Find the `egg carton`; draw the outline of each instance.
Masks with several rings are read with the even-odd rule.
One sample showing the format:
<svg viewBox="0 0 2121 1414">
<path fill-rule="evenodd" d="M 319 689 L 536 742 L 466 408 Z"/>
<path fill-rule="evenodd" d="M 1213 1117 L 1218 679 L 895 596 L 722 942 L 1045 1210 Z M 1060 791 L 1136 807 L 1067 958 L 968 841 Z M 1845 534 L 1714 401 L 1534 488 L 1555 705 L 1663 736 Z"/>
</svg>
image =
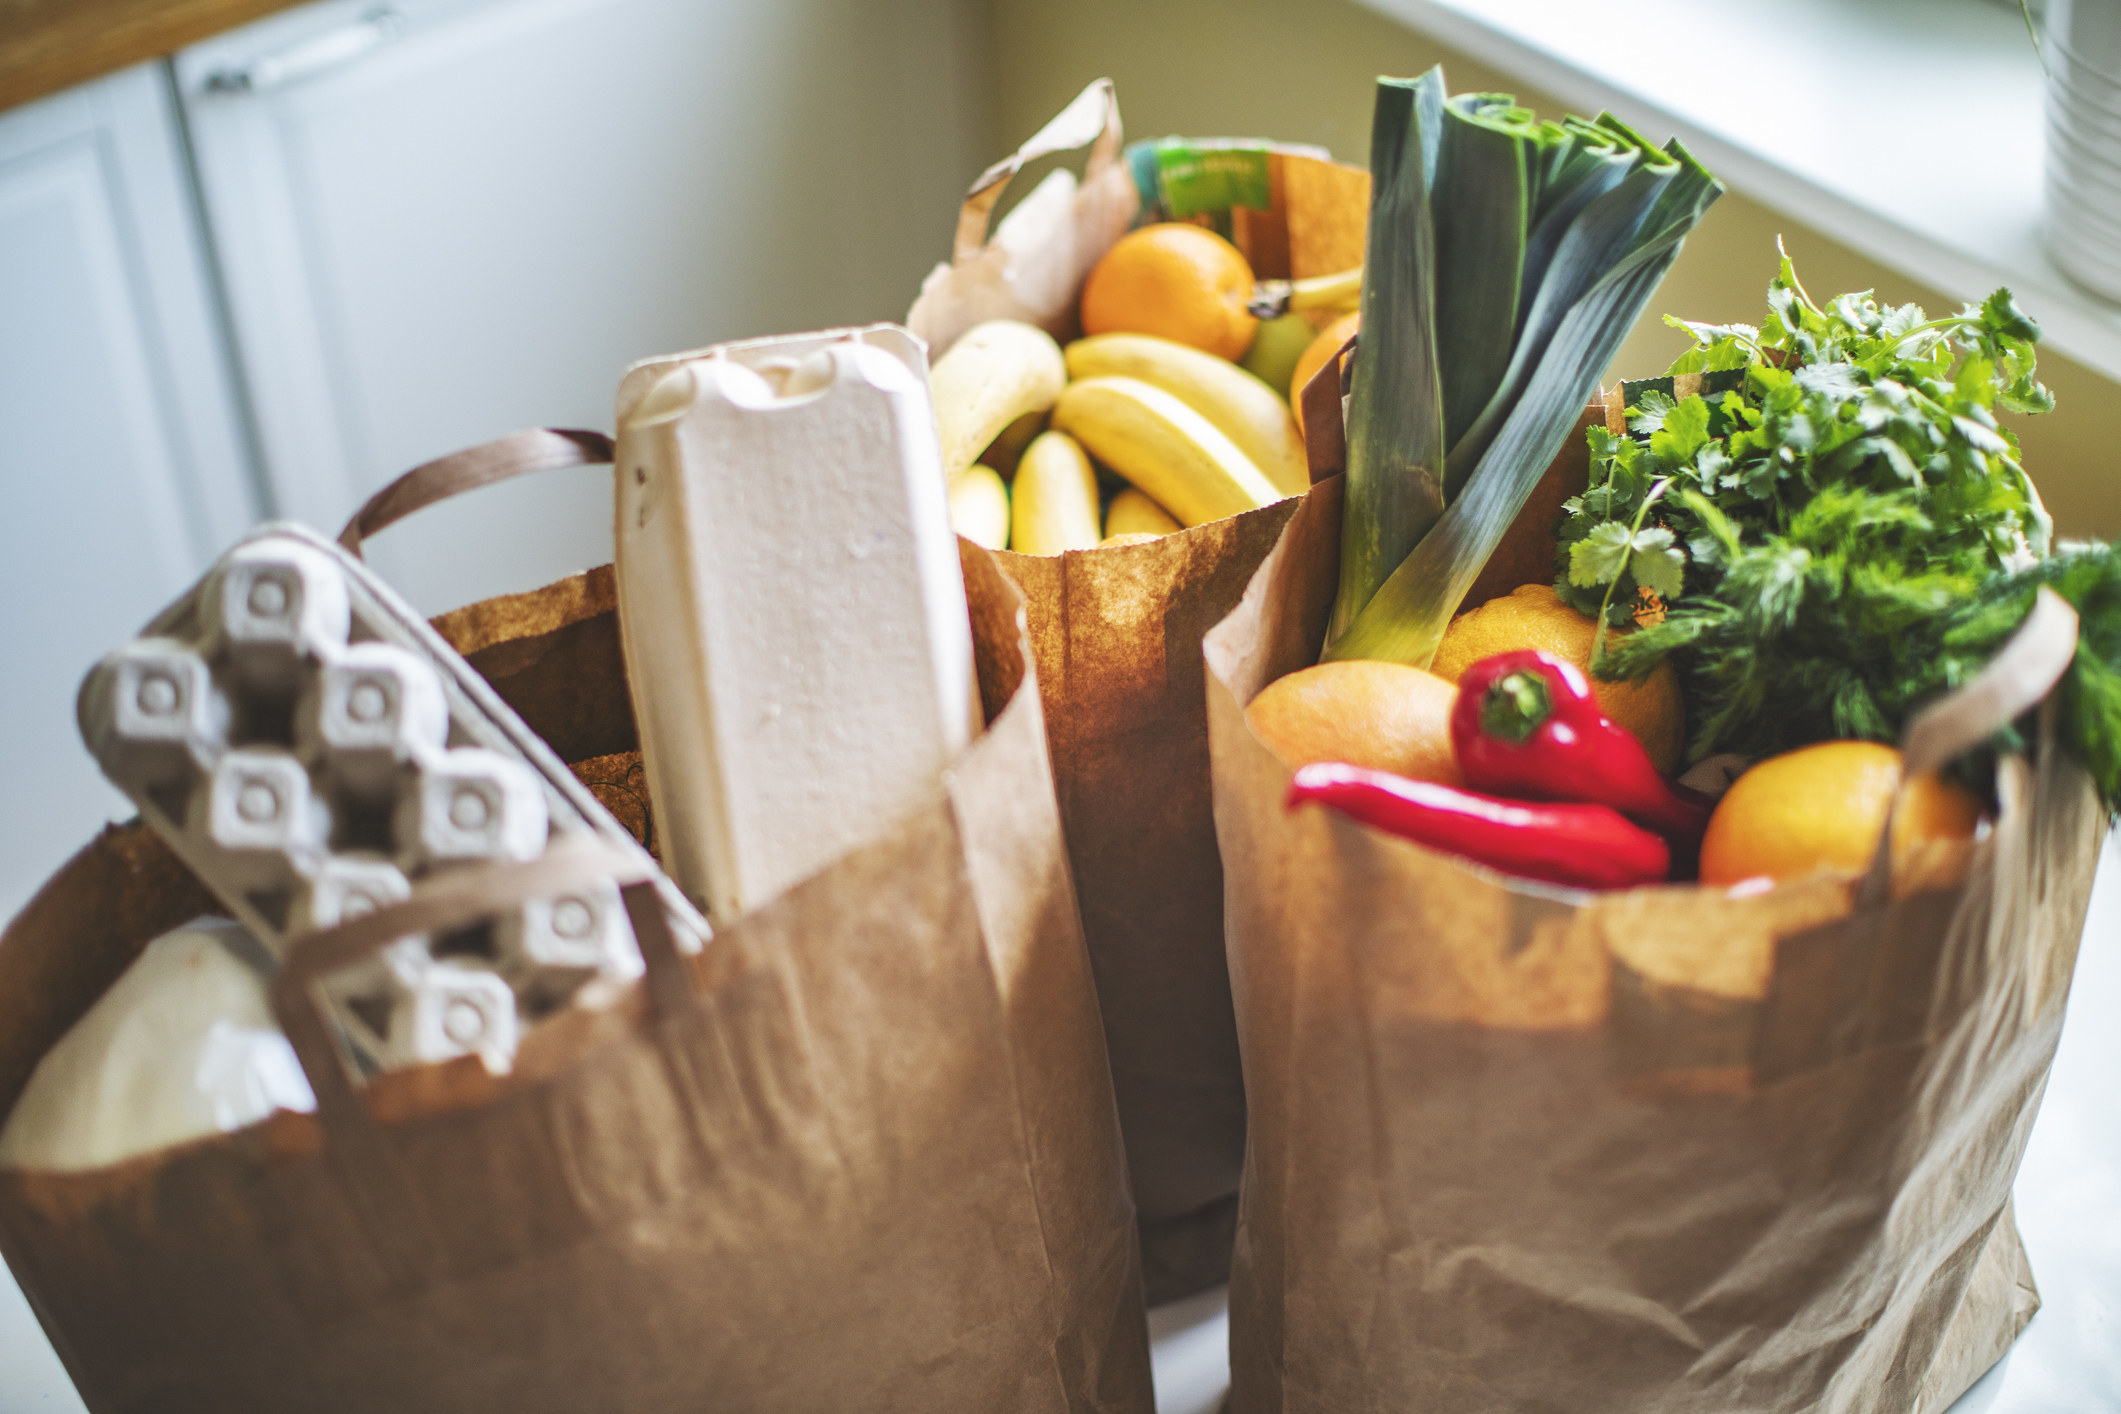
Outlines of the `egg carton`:
<svg viewBox="0 0 2121 1414">
<path fill-rule="evenodd" d="M 76 706 L 83 738 L 107 776 L 136 803 L 145 819 L 276 957 L 290 938 L 403 900 L 436 872 L 482 863 L 535 861 L 559 835 L 586 830 L 646 861 L 638 845 L 462 658 L 358 559 L 299 525 L 268 524 L 237 543 L 194 588 L 89 672 Z M 324 995 L 355 1057 L 365 1072 L 474 1055 L 498 1073 L 509 1066 L 524 1028 L 563 1005 L 606 998 L 644 970 L 617 887 L 608 885 L 530 902 L 478 927 L 445 936 L 412 935 L 323 982 Z M 697 947 L 709 930 L 696 911 L 658 875 L 681 947 Z"/>
</svg>

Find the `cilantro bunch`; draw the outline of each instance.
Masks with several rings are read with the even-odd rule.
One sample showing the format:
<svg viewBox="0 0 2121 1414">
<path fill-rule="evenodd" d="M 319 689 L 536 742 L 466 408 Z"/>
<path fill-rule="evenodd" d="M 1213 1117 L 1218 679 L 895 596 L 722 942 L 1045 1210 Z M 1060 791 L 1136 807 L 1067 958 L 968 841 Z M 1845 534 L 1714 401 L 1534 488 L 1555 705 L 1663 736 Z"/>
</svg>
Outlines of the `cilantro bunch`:
<svg viewBox="0 0 2121 1414">
<path fill-rule="evenodd" d="M 1566 602 L 1614 627 L 1645 619 L 1634 633 L 1607 634 L 1595 669 L 1600 678 L 1641 678 L 1669 657 L 1679 670 L 1690 713 L 1693 758 L 1727 751 L 1758 758 L 1825 738 L 1896 740 L 1909 712 L 1976 673 L 2027 612 L 2038 583 L 2051 582 L 2085 614 L 2084 643 L 2063 694 L 2071 746 L 2093 771 L 2109 801 L 2121 794 L 2121 560 L 2110 547 L 2090 547 L 2050 559 L 2050 524 L 1998 412 L 2045 413 L 2054 403 L 2034 377 L 2037 328 L 2004 289 L 1953 316 L 1931 320 L 1916 306 L 1883 307 L 1861 292 L 1816 305 L 1785 258 L 1768 292 L 1769 314 L 1760 328 L 1669 323 L 1691 332 L 1696 343 L 1673 367 L 1688 396 L 1645 391 L 1630 410 L 1628 436 L 1593 429 L 1591 486 L 1563 509 L 1557 589 Z"/>
</svg>

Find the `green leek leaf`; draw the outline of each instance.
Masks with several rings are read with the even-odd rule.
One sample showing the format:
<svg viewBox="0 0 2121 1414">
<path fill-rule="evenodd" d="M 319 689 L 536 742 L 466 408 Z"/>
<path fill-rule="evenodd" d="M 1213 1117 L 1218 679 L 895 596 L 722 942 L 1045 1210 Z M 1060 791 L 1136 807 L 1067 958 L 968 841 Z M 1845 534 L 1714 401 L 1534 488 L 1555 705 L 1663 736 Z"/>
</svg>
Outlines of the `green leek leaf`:
<svg viewBox="0 0 2121 1414">
<path fill-rule="evenodd" d="M 1326 659 L 1367 658 L 1426 666 L 1459 604 L 1577 422 L 1601 373 L 1676 257 L 1680 242 L 1723 188 L 1675 142 L 1665 163 L 1639 166 L 1628 178 L 1589 206 L 1561 245 L 1528 329 L 1553 331 L 1540 345 L 1525 344 L 1484 420 L 1515 390 L 1496 430 L 1454 500 L 1327 650 Z"/>
<path fill-rule="evenodd" d="M 1340 584 L 1335 613 L 1336 626 L 1352 618 L 1443 512 L 1444 422 L 1436 336 L 1434 234 L 1430 201 L 1444 92 L 1440 68 L 1413 80 L 1380 79 L 1373 120 L 1372 202 L 1361 304 L 1361 373 L 1351 388 Z"/>
<path fill-rule="evenodd" d="M 1440 67 L 1414 80 L 1380 79 L 1373 131 L 1373 192 L 1359 350 L 1350 400 L 1340 584 L 1327 640 L 1327 658 L 1383 658 L 1425 666 L 1458 604 L 1579 417 L 1598 376 L 1665 272 L 1681 241 L 1722 187 L 1676 143 L 1660 151 L 1610 114 L 1545 123 L 1504 94 L 1447 95 Z M 1680 551 L 1651 538 L 1614 547 L 1643 582 L 1670 584 L 1679 571 Z M 1701 446 L 1709 441 L 1705 406 L 1674 434 Z M 1991 315 L 2001 337 L 2016 335 L 2013 310 Z"/>
<path fill-rule="evenodd" d="M 1436 268 L 1451 274 L 1435 286 L 1436 348 L 1450 351 L 1449 375 L 1443 381 L 1444 443 L 1447 451 L 1480 414 L 1509 369 L 1525 255 L 1530 198 L 1524 110 L 1511 109 L 1507 98 L 1483 95 L 1453 100 L 1444 106 L 1432 205 Z"/>
</svg>

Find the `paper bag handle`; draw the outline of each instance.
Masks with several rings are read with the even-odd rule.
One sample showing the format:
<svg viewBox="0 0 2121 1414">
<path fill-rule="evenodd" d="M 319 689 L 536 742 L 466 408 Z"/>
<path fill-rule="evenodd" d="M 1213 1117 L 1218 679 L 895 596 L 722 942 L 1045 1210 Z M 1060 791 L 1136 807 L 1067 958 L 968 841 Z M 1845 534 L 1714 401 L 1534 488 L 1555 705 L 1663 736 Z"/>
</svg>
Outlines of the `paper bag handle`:
<svg viewBox="0 0 2121 1414">
<path fill-rule="evenodd" d="M 593 430 L 541 428 L 522 431 L 421 464 L 404 473 L 372 495 L 349 520 L 337 538 L 340 545 L 358 558 L 365 540 L 416 511 L 471 490 L 542 470 L 613 462 L 613 439 Z"/>
<path fill-rule="evenodd" d="M 2048 698 L 2073 661 L 2079 634 L 2079 616 L 2072 606 L 2051 588 L 2041 586 L 2029 614 L 2010 639 L 1973 679 L 1916 714 L 1902 731 L 1902 789 L 1913 778 L 1939 768 Z M 1859 890 L 1858 907 L 1873 907 L 1889 899 L 1892 873 L 1892 832 L 1900 797 L 1897 791 L 1883 826 L 1870 869 Z"/>
<path fill-rule="evenodd" d="M 698 1001 L 648 864 L 589 834 L 560 836 L 537 860 L 456 869 L 429 880 L 409 899 L 327 928 L 291 937 L 270 991 L 271 1006 L 312 1088 L 329 1159 L 340 1171 L 350 1198 L 395 1281 L 416 1286 L 439 1271 L 442 1251 L 405 1171 L 350 1074 L 327 1022 L 319 984 L 325 976 L 365 959 L 400 937 L 451 931 L 535 898 L 554 896 L 609 880 L 618 883 L 645 965 L 647 994 L 654 1015 L 666 1020 L 697 1011 Z"/>
<path fill-rule="evenodd" d="M 975 181 L 962 206 L 954 242 L 954 263 L 964 263 L 978 254 L 987 242 L 989 217 L 1010 181 L 1026 164 L 1051 154 L 1091 146 L 1083 183 L 1087 185 L 1118 161 L 1121 153 L 1122 130 L 1114 83 L 1107 77 L 1093 82 L 1011 156 L 991 166 Z"/>
<path fill-rule="evenodd" d="M 1306 457 L 1312 485 L 1346 469 L 1345 411 L 1354 357 L 1361 335 L 1350 335 L 1335 354 L 1330 355 L 1296 395 L 1303 412 Z"/>
</svg>

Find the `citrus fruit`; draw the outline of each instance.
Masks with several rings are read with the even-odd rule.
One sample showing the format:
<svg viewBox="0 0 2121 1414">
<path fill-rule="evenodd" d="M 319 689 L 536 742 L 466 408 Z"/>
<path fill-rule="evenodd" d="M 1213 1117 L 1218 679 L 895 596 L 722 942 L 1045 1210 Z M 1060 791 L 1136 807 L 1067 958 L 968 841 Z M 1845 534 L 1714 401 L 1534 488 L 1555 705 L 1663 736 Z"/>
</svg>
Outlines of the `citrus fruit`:
<svg viewBox="0 0 2121 1414">
<path fill-rule="evenodd" d="M 1456 694 L 1452 685 L 1424 670 L 1378 661 L 1352 660 L 1315 665 L 1277 679 L 1254 698 L 1245 715 L 1254 732 L 1291 767 L 1322 761 L 1338 761 L 1450 785 L 1462 784 L 1450 738 L 1449 721 Z"/>
<path fill-rule="evenodd" d="M 1472 664 L 1496 654 L 1528 649 L 1543 649 L 1587 669 L 1596 634 L 1596 621 L 1562 602 L 1550 584 L 1530 583 L 1457 616 L 1446 630 L 1430 671 L 1453 683 Z M 1640 683 L 1591 681 L 1603 712 L 1638 737 L 1659 772 L 1669 776 L 1679 768 L 1684 744 L 1684 710 L 1676 670 L 1666 661 Z"/>
<path fill-rule="evenodd" d="M 1247 352 L 1259 321 L 1246 310 L 1256 285 L 1249 264 L 1235 246 L 1209 230 L 1180 223 L 1159 223 L 1130 232 L 1113 245 L 1089 272 L 1081 299 L 1081 322 L 1086 335 L 1120 332 L 1151 334 L 1191 346 L 1235 362 Z"/>
<path fill-rule="evenodd" d="M 1824 868 L 1858 873 L 1871 865 L 1880 829 L 1902 776 L 1900 753 L 1891 746 L 1861 741 L 1832 741 L 1801 748 L 1760 762 L 1742 774 L 1718 803 L 1702 841 L 1700 878 L 1704 884 L 1726 885 L 1750 878 L 1793 879 Z M 1929 773 L 1910 782 L 1894 820 L 1894 860 L 1899 866 L 1933 843 L 1971 838 L 1979 819 L 1979 805 L 1965 789 Z"/>
<path fill-rule="evenodd" d="M 1299 432 L 1303 431 L 1302 395 L 1306 386 L 1312 378 L 1351 336 L 1359 332 L 1360 314 L 1356 311 L 1342 316 L 1326 326 L 1306 348 L 1297 361 L 1291 379 L 1289 395 Z"/>
</svg>

